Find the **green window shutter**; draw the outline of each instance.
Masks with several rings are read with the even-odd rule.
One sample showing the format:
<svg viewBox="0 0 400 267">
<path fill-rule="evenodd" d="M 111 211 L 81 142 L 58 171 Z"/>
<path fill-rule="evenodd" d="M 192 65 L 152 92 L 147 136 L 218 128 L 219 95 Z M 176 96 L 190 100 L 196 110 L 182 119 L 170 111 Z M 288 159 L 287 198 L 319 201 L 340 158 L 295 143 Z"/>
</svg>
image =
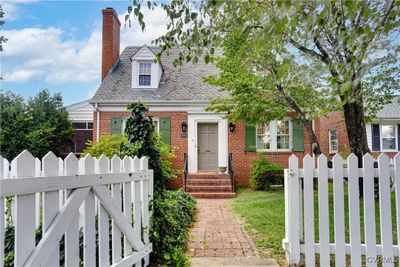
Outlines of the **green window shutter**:
<svg viewBox="0 0 400 267">
<path fill-rule="evenodd" d="M 248 124 L 246 122 L 245 133 L 245 151 L 250 152 L 255 152 L 256 150 L 256 127 Z"/>
<path fill-rule="evenodd" d="M 301 120 L 302 119 L 293 119 L 292 122 L 293 136 L 292 141 L 293 139 L 293 151 L 297 151 L 300 152 L 304 151 L 304 133 L 303 124 Z"/>
<path fill-rule="evenodd" d="M 111 132 L 109 133 L 114 134 L 121 134 L 122 132 L 122 123 L 123 119 L 121 118 L 111 118 Z"/>
<path fill-rule="evenodd" d="M 171 143 L 170 138 L 170 117 L 163 117 L 159 119 L 160 124 L 159 127 L 160 134 L 161 138 L 162 141 L 168 144 L 170 144 Z"/>
</svg>

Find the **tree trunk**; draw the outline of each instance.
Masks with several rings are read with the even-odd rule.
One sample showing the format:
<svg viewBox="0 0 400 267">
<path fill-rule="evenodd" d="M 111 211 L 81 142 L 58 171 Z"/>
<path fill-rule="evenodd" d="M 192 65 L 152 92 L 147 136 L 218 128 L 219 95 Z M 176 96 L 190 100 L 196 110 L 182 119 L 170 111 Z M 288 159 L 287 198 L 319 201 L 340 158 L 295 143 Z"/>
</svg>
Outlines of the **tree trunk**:
<svg viewBox="0 0 400 267">
<path fill-rule="evenodd" d="M 349 144 L 351 153 L 353 153 L 358 157 L 359 161 L 359 165 L 361 166 L 362 160 L 363 155 L 370 152 L 368 145 L 366 132 L 364 110 L 363 103 L 358 101 L 356 102 L 343 104 L 343 108 L 346 127 Z"/>
<path fill-rule="evenodd" d="M 321 151 L 317 136 L 316 135 L 312 126 L 312 122 L 306 119 L 302 118 L 302 121 L 307 131 L 313 147 L 312 148 L 313 153 L 318 157 L 321 153 Z M 316 145 L 313 145 L 314 144 Z"/>
</svg>

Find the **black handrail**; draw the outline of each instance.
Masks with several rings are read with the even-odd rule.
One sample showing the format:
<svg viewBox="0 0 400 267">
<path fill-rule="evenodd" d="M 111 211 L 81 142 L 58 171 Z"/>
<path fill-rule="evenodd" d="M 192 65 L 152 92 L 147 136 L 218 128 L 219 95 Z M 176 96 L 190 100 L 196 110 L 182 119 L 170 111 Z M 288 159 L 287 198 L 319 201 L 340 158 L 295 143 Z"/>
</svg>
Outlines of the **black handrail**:
<svg viewBox="0 0 400 267">
<path fill-rule="evenodd" d="M 187 153 L 184 153 L 184 190 L 186 191 L 187 182 L 188 170 L 188 157 Z"/>
<path fill-rule="evenodd" d="M 235 190 L 234 183 L 235 185 L 234 176 L 234 168 L 233 164 L 232 153 L 229 153 L 228 156 L 228 171 L 230 178 L 231 182 L 232 190 L 233 194 Z"/>
</svg>

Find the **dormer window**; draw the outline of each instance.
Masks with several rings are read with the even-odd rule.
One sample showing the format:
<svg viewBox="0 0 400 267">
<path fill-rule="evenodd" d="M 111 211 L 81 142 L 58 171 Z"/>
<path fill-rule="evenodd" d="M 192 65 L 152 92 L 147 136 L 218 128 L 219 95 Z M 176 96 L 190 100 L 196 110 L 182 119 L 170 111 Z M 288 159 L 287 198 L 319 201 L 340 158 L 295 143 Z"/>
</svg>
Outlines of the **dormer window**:
<svg viewBox="0 0 400 267">
<path fill-rule="evenodd" d="M 148 62 L 140 62 L 139 65 L 139 86 L 150 86 L 151 84 L 151 66 L 152 64 Z"/>
<path fill-rule="evenodd" d="M 156 61 L 156 55 L 146 46 L 144 46 L 131 57 L 132 65 L 132 88 L 144 90 L 145 89 L 158 89 L 159 85 L 162 75 L 163 70 L 162 69 L 161 63 Z"/>
</svg>

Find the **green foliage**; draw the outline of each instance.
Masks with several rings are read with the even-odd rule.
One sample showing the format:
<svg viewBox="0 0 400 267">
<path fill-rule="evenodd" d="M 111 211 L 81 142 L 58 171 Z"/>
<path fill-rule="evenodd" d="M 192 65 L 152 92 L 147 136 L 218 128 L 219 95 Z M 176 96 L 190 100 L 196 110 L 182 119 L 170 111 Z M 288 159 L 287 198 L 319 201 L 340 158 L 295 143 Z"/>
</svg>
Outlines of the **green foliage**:
<svg viewBox="0 0 400 267">
<path fill-rule="evenodd" d="M 272 185 L 282 185 L 284 176 L 284 170 L 282 166 L 277 164 L 268 162 L 266 158 L 261 154 L 258 158 L 252 162 L 251 167 L 250 179 L 252 188 L 259 190 L 269 190 Z"/>
<path fill-rule="evenodd" d="M 189 237 L 188 230 L 193 221 L 196 208 L 196 201 L 193 197 L 181 190 L 176 191 L 165 191 L 163 194 L 163 198 L 155 198 L 153 202 L 154 210 L 150 232 L 152 243 L 153 241 L 154 250 L 152 256 L 156 262 L 164 265 L 179 266 L 184 266 L 188 265 L 186 250 L 187 242 Z"/>
<path fill-rule="evenodd" d="M 42 90 L 35 97 L 31 98 L 25 103 L 22 97 L 9 91 L 5 93 L 0 93 L 0 149 L 2 156 L 10 160 L 19 154 L 22 150 L 27 149 L 36 157 L 41 158 L 49 151 L 53 151 L 56 155 L 60 155 L 60 144 L 71 138 L 73 133 L 72 125 L 68 118 L 68 113 L 63 106 L 61 94 L 57 94 L 51 95 L 48 90 Z"/>
<path fill-rule="evenodd" d="M 127 137 L 123 135 L 102 135 L 96 143 L 91 140 L 86 141 L 86 147 L 82 153 L 81 158 L 85 157 L 88 153 L 89 154 L 94 157 L 98 158 L 102 155 L 104 155 L 110 159 L 115 155 L 116 155 L 122 158 L 129 154 L 130 155 L 137 155 L 137 151 L 140 145 L 140 143 L 130 146 L 131 150 L 127 151 L 123 150 L 123 147 L 129 143 Z"/>
<path fill-rule="evenodd" d="M 4 12 L 1 5 L 0 6 L 0 27 L 2 27 L 5 23 L 4 18 L 3 20 L 4 16 Z M 3 47 L 2 44 L 6 42 L 8 40 L 2 35 L 0 35 L 0 52 L 3 51 Z M 1 81 L 1 76 L 0 79 Z"/>
<path fill-rule="evenodd" d="M 100 136 L 99 141 L 95 142 L 88 140 L 86 146 L 80 157 L 84 157 L 88 154 L 98 159 L 102 155 L 104 155 L 110 159 L 115 155 L 119 156 L 120 158 L 124 158 L 126 156 L 139 156 L 139 150 L 143 143 L 139 141 L 133 144 L 130 144 L 127 137 L 124 135 L 103 135 L 105 136 Z M 172 160 L 175 156 L 170 145 L 165 143 L 160 139 L 156 133 L 153 133 L 156 147 L 160 152 L 161 163 L 161 167 L 164 174 L 170 179 L 176 178 L 176 172 L 172 165 Z"/>
<path fill-rule="evenodd" d="M 137 152 L 136 156 L 140 157 L 145 156 L 149 158 L 149 168 L 153 170 L 154 174 L 154 189 L 155 193 L 161 192 L 166 189 L 168 177 L 168 175 L 162 168 L 160 151 L 156 145 L 157 140 L 154 134 L 154 127 L 151 119 L 148 115 L 148 108 L 142 102 L 136 102 L 128 105 L 128 110 L 130 110 L 132 115 L 127 119 L 126 124 L 125 133 L 128 139 L 129 143 L 123 146 L 123 150 L 127 152 L 132 150 L 132 146 L 140 142 L 141 144 Z"/>
<path fill-rule="evenodd" d="M 222 62 L 217 60 L 218 67 L 222 69 L 222 76 L 212 82 L 233 93 L 231 98 L 213 103 L 213 110 L 234 110 L 230 116 L 234 119 L 246 114 L 243 110 L 249 107 L 249 116 L 252 121 L 256 120 L 257 109 L 265 113 L 258 117 L 268 120 L 269 107 L 273 113 L 282 116 L 277 107 L 278 101 L 285 102 L 298 114 L 306 126 L 305 115 L 318 116 L 330 111 L 341 110 L 345 115 L 351 151 L 356 153 L 368 151 L 364 121 L 373 118 L 383 105 L 391 101 L 400 81 L 400 47 L 396 38 L 400 33 L 400 0 L 378 1 L 361 0 L 357 1 L 229 1 L 231 0 L 193 2 L 189 0 L 178 0 L 160 4 L 168 16 L 167 32 L 154 41 L 161 49 L 158 57 L 173 47 L 182 47 L 174 64 L 181 65 L 190 61 L 196 63 L 201 56 L 207 62 L 214 62 L 218 54 L 215 49 L 223 46 L 225 53 L 227 49 L 226 38 L 241 43 L 245 39 L 245 46 L 239 46 L 238 55 L 240 60 L 230 53 L 231 62 Z M 134 0 L 131 9 L 136 11 L 131 15 L 137 17 L 143 30 L 145 26 L 141 0 Z M 227 73 L 232 75 L 233 85 L 224 83 L 229 79 L 220 79 Z M 280 93 L 274 95 L 272 91 L 271 82 Z M 152 0 L 147 7 L 152 10 L 155 5 Z M 231 71 L 224 65 L 229 63 L 234 67 Z M 266 81 L 266 92 L 261 91 Z M 248 95 L 244 92 L 250 87 Z M 125 19 L 130 20 L 131 13 Z M 246 72 L 240 73 L 241 67 Z M 255 97 L 249 97 L 253 92 Z"/>
</svg>

